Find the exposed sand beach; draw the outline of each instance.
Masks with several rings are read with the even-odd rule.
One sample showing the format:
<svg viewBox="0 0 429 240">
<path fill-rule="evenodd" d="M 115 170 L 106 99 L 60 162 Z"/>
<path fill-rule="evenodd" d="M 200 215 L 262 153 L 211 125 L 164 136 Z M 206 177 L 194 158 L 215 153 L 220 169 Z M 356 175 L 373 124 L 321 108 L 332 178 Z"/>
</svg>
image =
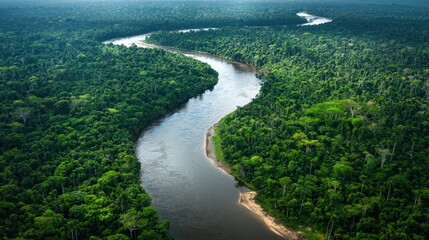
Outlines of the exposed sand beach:
<svg viewBox="0 0 429 240">
<path fill-rule="evenodd" d="M 263 210 L 262 208 L 254 199 L 257 193 L 253 191 L 248 191 L 250 192 L 240 193 L 239 203 L 257 215 L 272 231 L 286 239 L 294 240 L 301 239 L 299 232 L 289 229 L 285 227 L 276 219 Z"/>
</svg>

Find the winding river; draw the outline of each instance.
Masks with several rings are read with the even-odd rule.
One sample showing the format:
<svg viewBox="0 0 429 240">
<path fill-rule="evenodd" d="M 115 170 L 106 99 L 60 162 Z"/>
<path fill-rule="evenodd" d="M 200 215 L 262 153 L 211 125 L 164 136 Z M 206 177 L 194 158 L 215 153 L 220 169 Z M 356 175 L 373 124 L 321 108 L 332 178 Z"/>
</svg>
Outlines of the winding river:
<svg viewBox="0 0 429 240">
<path fill-rule="evenodd" d="M 228 240 L 284 239 L 272 231 L 257 215 L 238 203 L 239 194 L 250 190 L 241 186 L 230 176 L 224 172 L 206 157 L 204 146 L 206 131 L 221 118 L 235 110 L 238 106 L 242 106 L 250 102 L 258 93 L 260 89 L 260 83 L 251 67 L 226 61 L 216 57 L 187 52 L 185 55 L 206 63 L 219 73 L 219 81 L 212 91 L 208 91 L 190 100 L 183 106 L 162 119 L 154 123 L 144 131 L 136 144 L 136 154 L 142 165 L 141 180 L 143 186 L 150 195 L 161 218 L 170 221 L 170 235 L 176 239 L 205 239 Z M 135 44 L 140 47 L 159 47 L 154 45 L 142 44 L 141 41 L 147 38 L 148 34 L 115 39 L 102 42 L 128 46 Z M 309 22 L 301 26 L 326 23 L 333 20 L 303 13 L 296 14 Z M 209 29 L 193 29 L 197 30 L 211 30 Z M 180 30 L 186 32 L 191 30 Z"/>
<path fill-rule="evenodd" d="M 207 91 L 203 94 L 189 100 L 184 106 L 155 123 L 144 131 L 136 145 L 137 157 L 142 162 L 141 183 L 153 200 L 153 204 L 160 214 L 161 219 L 170 220 L 170 235 L 176 239 L 241 239 L 246 240 L 255 239 L 283 239 L 268 228 L 258 217 L 238 202 L 240 192 L 248 191 L 247 188 L 239 186 L 235 180 L 224 172 L 205 156 L 204 142 L 207 129 L 223 117 L 235 110 L 238 106 L 242 106 L 250 102 L 258 93 L 260 89 L 260 83 L 253 70 L 245 66 L 225 61 L 219 58 L 195 54 L 185 54 L 208 64 L 219 73 L 219 81 L 212 91 Z M 132 37 L 112 40 L 104 43 L 121 44 L 127 46 L 135 45 L 146 47 L 139 42 L 148 36 L 141 35 Z"/>
</svg>

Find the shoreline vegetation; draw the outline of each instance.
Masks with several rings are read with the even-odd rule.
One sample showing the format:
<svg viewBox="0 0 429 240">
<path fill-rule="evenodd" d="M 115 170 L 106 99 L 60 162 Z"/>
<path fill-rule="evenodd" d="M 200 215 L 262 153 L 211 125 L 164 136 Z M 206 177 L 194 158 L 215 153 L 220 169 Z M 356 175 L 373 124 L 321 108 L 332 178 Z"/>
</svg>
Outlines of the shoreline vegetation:
<svg viewBox="0 0 429 240">
<path fill-rule="evenodd" d="M 289 239 L 293 240 L 297 239 L 301 239 L 301 233 L 291 229 L 287 228 L 278 220 L 272 216 L 261 207 L 255 200 L 257 192 L 253 191 L 248 191 L 240 194 L 239 199 L 239 204 L 246 208 L 255 214 L 262 221 L 267 225 L 269 229 L 278 235 L 283 237 L 285 239 Z M 216 144 L 214 139 L 215 135 L 215 129 L 218 123 L 216 123 L 208 129 L 206 133 L 205 140 L 205 149 L 206 157 L 210 159 L 220 170 L 229 175 L 233 177 L 232 170 L 230 166 L 220 161 L 220 160 L 217 156 L 217 151 L 221 150 L 216 148 Z"/>
</svg>

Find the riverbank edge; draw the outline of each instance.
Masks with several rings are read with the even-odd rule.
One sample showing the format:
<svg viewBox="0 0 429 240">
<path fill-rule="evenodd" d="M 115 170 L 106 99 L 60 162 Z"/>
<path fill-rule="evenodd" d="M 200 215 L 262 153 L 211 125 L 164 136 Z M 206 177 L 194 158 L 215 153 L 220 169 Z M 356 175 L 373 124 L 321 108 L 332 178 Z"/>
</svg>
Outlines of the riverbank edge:
<svg viewBox="0 0 429 240">
<path fill-rule="evenodd" d="M 255 191 L 250 191 L 242 193 L 241 192 L 238 200 L 241 205 L 258 216 L 258 218 L 264 222 L 268 227 L 272 231 L 285 239 L 289 239 L 293 240 L 302 239 L 302 235 L 301 233 L 289 228 L 287 228 L 277 219 L 264 210 L 261 205 L 257 203 L 255 199 L 257 192 Z M 206 131 L 205 142 L 205 153 L 207 158 L 211 160 L 214 164 L 224 172 L 229 175 L 233 177 L 232 170 L 230 166 L 225 163 L 221 162 L 216 155 L 216 151 L 220 151 L 221 150 L 216 148 L 216 144 L 214 143 L 213 138 L 216 134 L 215 129 L 219 122 L 219 121 L 213 125 Z"/>
<path fill-rule="evenodd" d="M 206 156 L 208 158 L 219 168 L 224 172 L 229 175 L 233 177 L 231 167 L 227 164 L 220 161 L 216 153 L 216 145 L 214 142 L 213 138 L 215 134 L 215 129 L 216 127 L 219 123 L 219 121 L 212 125 L 206 132 L 205 139 L 205 143 L 204 147 Z"/>
</svg>

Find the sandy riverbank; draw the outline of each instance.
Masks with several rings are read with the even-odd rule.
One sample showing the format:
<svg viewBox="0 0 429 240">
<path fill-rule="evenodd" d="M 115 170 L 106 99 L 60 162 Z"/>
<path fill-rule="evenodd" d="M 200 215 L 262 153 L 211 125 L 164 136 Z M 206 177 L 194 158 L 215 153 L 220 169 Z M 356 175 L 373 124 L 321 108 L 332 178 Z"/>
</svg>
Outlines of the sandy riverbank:
<svg viewBox="0 0 429 240">
<path fill-rule="evenodd" d="M 250 192 L 240 193 L 239 202 L 240 204 L 258 216 L 272 231 L 281 236 L 285 239 L 295 240 L 301 237 L 299 233 L 291 229 L 285 227 L 276 219 L 263 210 L 261 206 L 256 203 L 255 199 L 254 199 L 257 193 L 253 191 L 248 191 Z M 231 176 L 231 169 L 229 166 L 218 161 L 215 154 L 215 149 L 212 138 L 214 134 L 214 129 L 217 125 L 215 124 L 207 130 L 205 144 L 205 148 L 206 156 L 210 159 L 222 170 Z"/>
<path fill-rule="evenodd" d="M 206 133 L 205 146 L 205 152 L 207 157 L 213 161 L 213 163 L 223 171 L 228 174 L 231 175 L 232 172 L 231 167 L 217 160 L 217 157 L 216 157 L 214 144 L 212 138 L 214 135 L 214 130 L 217 124 L 215 124 L 209 128 Z"/>
<path fill-rule="evenodd" d="M 240 193 L 239 203 L 257 215 L 272 231 L 286 239 L 294 240 L 301 239 L 300 233 L 285 227 L 276 219 L 270 215 L 265 211 L 262 208 L 254 199 L 257 193 L 253 191 L 248 191 L 250 192 Z"/>
</svg>

